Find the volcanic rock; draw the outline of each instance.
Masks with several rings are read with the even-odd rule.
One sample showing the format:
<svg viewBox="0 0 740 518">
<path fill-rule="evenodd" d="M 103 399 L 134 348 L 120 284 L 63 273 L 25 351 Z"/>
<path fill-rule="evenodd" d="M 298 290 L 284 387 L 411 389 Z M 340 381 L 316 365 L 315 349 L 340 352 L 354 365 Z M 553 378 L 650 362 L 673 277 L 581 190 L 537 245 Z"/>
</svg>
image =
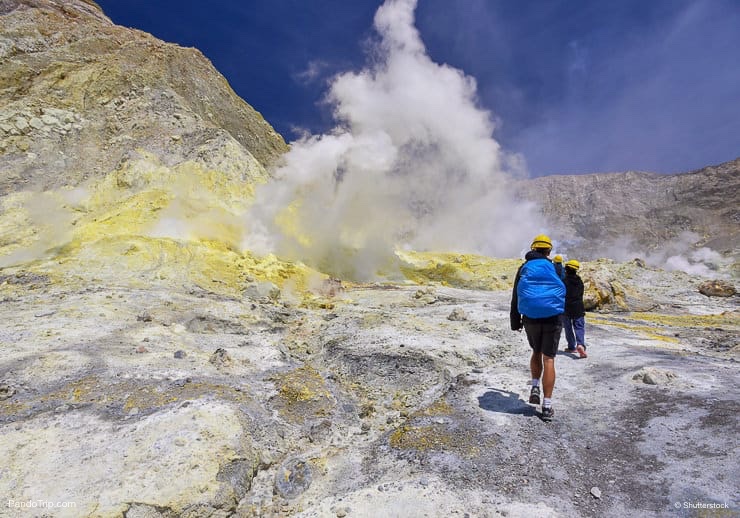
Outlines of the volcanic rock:
<svg viewBox="0 0 740 518">
<path fill-rule="evenodd" d="M 154 156 L 157 162 L 171 167 L 190 160 L 206 169 L 219 169 L 235 176 L 255 180 L 265 178 L 265 169 L 288 149 L 283 140 L 258 113 L 240 98 L 199 50 L 166 43 L 143 32 L 114 25 L 94 2 L 81 0 L 3 0 L 0 12 L 0 57 L 3 63 L 0 78 L 0 148 L 0 194 L 27 189 L 46 190 L 78 185 L 90 178 L 98 178 L 146 152 Z"/>
<path fill-rule="evenodd" d="M 664 385 L 670 382 L 676 378 L 676 373 L 662 369 L 650 367 L 645 367 L 631 377 L 635 381 L 640 381 L 649 385 Z"/>
<path fill-rule="evenodd" d="M 16 393 L 16 389 L 12 386 L 4 383 L 0 383 L 0 400 L 5 400 L 10 398 Z"/>
<path fill-rule="evenodd" d="M 719 280 L 710 280 L 702 283 L 698 288 L 699 292 L 707 296 L 722 297 L 730 297 L 736 295 L 736 290 L 733 284 L 727 281 Z"/>
</svg>

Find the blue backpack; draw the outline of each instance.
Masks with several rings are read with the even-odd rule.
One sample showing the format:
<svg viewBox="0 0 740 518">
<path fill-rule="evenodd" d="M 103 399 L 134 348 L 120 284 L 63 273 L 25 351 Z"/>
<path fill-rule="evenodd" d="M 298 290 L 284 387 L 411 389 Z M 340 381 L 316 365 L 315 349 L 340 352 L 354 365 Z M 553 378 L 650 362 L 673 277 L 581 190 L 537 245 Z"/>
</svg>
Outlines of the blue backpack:
<svg viewBox="0 0 740 518">
<path fill-rule="evenodd" d="M 564 313 L 565 293 L 565 285 L 557 274 L 552 263 L 546 259 L 532 259 L 523 264 L 520 271 L 520 276 L 517 286 L 518 312 L 530 318 L 546 318 Z"/>
</svg>

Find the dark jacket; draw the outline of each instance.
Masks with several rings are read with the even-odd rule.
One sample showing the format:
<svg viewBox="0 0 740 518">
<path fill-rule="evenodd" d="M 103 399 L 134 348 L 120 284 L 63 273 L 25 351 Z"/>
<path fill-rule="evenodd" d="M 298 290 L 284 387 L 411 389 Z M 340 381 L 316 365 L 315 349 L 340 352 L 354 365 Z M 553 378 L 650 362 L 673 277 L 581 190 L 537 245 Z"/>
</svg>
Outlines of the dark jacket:
<svg viewBox="0 0 740 518">
<path fill-rule="evenodd" d="M 513 288 L 510 311 L 510 323 L 512 331 L 522 329 L 522 317 L 524 316 L 532 320 L 550 320 L 563 313 L 565 288 L 548 257 L 536 251 L 530 251 L 525 256 L 525 263 L 520 266 L 516 275 Z M 522 275 L 526 276 L 522 282 Z"/>
<path fill-rule="evenodd" d="M 565 275 L 564 268 L 562 263 L 555 262 L 554 265 L 555 270 L 557 274 L 561 279 L 562 280 L 564 280 Z"/>
<path fill-rule="evenodd" d="M 584 284 L 578 274 L 570 269 L 566 269 L 566 273 L 564 283 L 566 287 L 565 304 L 565 315 L 570 318 L 576 318 L 583 317 L 585 314 L 583 299 L 584 289 Z"/>
</svg>

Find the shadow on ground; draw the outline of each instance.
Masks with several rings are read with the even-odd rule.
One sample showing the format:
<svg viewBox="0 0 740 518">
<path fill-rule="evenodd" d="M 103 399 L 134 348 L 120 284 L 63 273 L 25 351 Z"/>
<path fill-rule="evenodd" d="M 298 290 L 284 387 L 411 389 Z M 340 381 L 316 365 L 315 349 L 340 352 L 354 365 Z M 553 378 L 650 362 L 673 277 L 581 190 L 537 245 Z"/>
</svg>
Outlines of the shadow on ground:
<svg viewBox="0 0 740 518">
<path fill-rule="evenodd" d="M 488 391 L 478 397 L 479 407 L 484 410 L 515 415 L 534 416 L 536 415 L 535 409 L 520 399 L 519 394 L 494 388 L 488 388 Z"/>
</svg>

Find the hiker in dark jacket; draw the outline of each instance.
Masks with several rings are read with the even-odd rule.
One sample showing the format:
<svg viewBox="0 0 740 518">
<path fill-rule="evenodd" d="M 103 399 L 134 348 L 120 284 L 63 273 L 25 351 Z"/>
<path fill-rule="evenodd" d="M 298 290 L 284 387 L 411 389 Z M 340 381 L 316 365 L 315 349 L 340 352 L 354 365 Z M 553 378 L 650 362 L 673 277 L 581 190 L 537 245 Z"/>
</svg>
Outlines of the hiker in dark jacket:
<svg viewBox="0 0 740 518">
<path fill-rule="evenodd" d="M 565 277 L 564 281 L 566 289 L 565 302 L 565 311 L 563 321 L 567 343 L 566 352 L 578 353 L 581 358 L 587 358 L 585 339 L 585 312 L 583 300 L 584 286 L 582 280 L 577 273 L 580 267 L 580 263 L 574 259 L 566 262 L 565 267 Z"/>
<path fill-rule="evenodd" d="M 553 259 L 553 264 L 556 271 L 561 280 L 564 280 L 565 275 L 563 263 L 563 259 L 562 255 L 556 255 Z"/>
<path fill-rule="evenodd" d="M 512 296 L 510 314 L 511 329 L 519 331 L 524 327 L 532 353 L 530 360 L 531 386 L 529 404 L 540 404 L 540 378 L 542 378 L 543 395 L 541 416 L 543 420 L 549 421 L 553 418 L 552 397 L 556 375 L 554 363 L 562 327 L 561 319 L 564 309 L 565 287 L 548 257 L 553 244 L 547 235 L 538 235 L 533 240 L 530 251 L 525 256 L 525 262 L 518 270 L 515 278 Z"/>
</svg>

